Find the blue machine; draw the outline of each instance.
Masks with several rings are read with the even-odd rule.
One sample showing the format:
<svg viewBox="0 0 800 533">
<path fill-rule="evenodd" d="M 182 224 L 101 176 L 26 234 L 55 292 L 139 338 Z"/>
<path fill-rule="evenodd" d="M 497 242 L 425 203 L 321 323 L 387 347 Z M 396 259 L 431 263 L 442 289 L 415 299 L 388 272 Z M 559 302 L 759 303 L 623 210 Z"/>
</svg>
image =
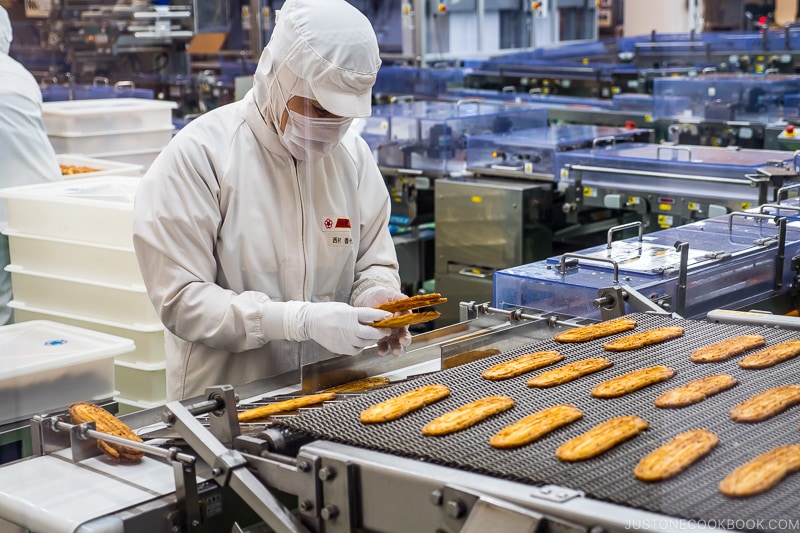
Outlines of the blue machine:
<svg viewBox="0 0 800 533">
<path fill-rule="evenodd" d="M 496 272 L 494 280 L 493 306 L 503 309 L 525 307 L 594 319 L 604 319 L 653 307 L 676 312 L 687 318 L 704 319 L 708 312 L 716 308 L 738 309 L 764 301 L 795 289 L 798 266 L 796 257 L 800 252 L 800 229 L 796 208 L 786 210 L 791 216 L 776 216 L 774 210 L 763 213 L 756 209 L 750 212 L 738 212 L 700 222 L 643 235 L 639 225 L 639 236 L 613 242 L 614 229 L 610 230 L 607 244 Z M 634 223 L 616 229 L 633 229 Z"/>
<path fill-rule="evenodd" d="M 472 136 L 467 141 L 467 167 L 470 172 L 479 175 L 491 175 L 507 177 L 521 177 L 533 179 L 555 180 L 559 173 L 556 164 L 556 154 L 561 152 L 593 147 L 599 144 L 632 141 L 646 142 L 651 140 L 652 130 L 617 128 L 611 127 L 565 124 L 522 130 L 505 133 Z"/>
<path fill-rule="evenodd" d="M 547 110 L 530 107 L 489 102 L 430 102 L 403 102 L 374 107 L 372 116 L 368 118 L 362 134 L 376 152 L 379 166 L 389 169 L 409 170 L 418 175 L 437 176 L 457 174 L 465 172 L 467 140 L 476 135 L 508 132 L 545 126 L 547 122 Z"/>
<path fill-rule="evenodd" d="M 556 157 L 557 166 L 560 170 L 560 186 L 568 195 L 574 192 L 574 197 L 567 199 L 569 210 L 579 211 L 586 208 L 623 209 L 638 212 L 648 231 L 678 226 L 691 222 L 757 206 L 771 201 L 780 187 L 797 177 L 793 154 L 788 152 L 699 146 L 665 145 L 628 143 L 559 153 Z"/>
</svg>

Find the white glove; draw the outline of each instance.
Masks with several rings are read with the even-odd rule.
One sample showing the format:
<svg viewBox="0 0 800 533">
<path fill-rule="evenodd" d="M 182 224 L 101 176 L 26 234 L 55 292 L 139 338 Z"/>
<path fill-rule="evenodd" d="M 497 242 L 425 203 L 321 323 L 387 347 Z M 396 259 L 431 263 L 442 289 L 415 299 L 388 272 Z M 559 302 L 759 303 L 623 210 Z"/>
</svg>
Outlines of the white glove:
<svg viewBox="0 0 800 533">
<path fill-rule="evenodd" d="M 328 302 L 310 303 L 306 302 L 302 304 L 297 315 L 297 325 L 289 340 L 314 340 L 333 353 L 349 355 L 355 355 L 364 349 L 389 336 L 392 331 L 387 328 L 375 328 L 367 324 L 390 317 L 391 313 L 366 307 L 353 307 L 347 304 L 339 302 Z"/>
<path fill-rule="evenodd" d="M 407 325 L 400 328 L 392 329 L 390 335 L 378 342 L 378 354 L 382 356 L 386 355 L 390 352 L 396 356 L 402 355 L 404 351 L 404 347 L 410 345 L 412 338 Z M 366 307 L 375 307 L 385 303 L 407 298 L 405 294 L 387 288 L 379 287 L 375 287 L 367 290 L 363 296 L 360 303 Z"/>
</svg>

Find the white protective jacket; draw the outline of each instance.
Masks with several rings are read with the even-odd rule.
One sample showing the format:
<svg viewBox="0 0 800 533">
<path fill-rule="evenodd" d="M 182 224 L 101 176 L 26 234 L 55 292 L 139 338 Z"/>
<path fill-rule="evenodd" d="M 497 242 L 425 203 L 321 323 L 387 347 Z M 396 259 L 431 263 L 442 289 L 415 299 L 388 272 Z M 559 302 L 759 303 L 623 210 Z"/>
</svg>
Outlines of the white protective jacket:
<svg viewBox="0 0 800 533">
<path fill-rule="evenodd" d="M 287 66 L 273 56 L 275 40 L 300 39 L 296 33 L 280 33 L 277 28 L 259 63 L 253 89 L 242 100 L 211 111 L 188 124 L 160 154 L 141 181 L 135 199 L 134 246 L 150 297 L 166 328 L 168 398 L 172 400 L 201 395 L 207 386 L 222 384 L 238 385 L 293 370 L 303 364 L 333 356 L 316 342 L 287 342 L 284 322 L 293 319 L 283 301 L 327 302 L 336 301 L 357 304 L 367 288 L 378 286 L 399 290 L 398 264 L 388 225 L 390 208 L 388 192 L 367 143 L 350 130 L 331 154 L 315 161 L 295 161 L 279 139 L 271 111 L 275 74 Z M 330 0 L 308 0 L 321 6 L 341 3 Z"/>
<path fill-rule="evenodd" d="M 0 5 L 0 188 L 12 187 L 61 180 L 62 176 L 54 150 L 47 136 L 42 119 L 42 97 L 40 89 L 33 75 L 22 65 L 8 55 L 9 46 L 12 39 L 11 25 L 6 11 Z M 0 325 L 8 323 L 12 317 L 12 310 L 6 305 L 12 298 L 10 274 L 3 269 L 10 261 L 7 236 L 0 234 Z M 6 200 L 0 200 L 0 231 L 7 226 Z"/>
</svg>

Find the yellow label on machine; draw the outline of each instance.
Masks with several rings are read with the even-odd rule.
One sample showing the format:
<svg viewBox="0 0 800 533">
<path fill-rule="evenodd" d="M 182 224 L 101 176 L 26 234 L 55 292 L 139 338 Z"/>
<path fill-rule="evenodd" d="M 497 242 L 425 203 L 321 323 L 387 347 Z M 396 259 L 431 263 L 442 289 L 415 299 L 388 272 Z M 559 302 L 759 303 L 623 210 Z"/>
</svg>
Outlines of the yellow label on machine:
<svg viewBox="0 0 800 533">
<path fill-rule="evenodd" d="M 659 210 L 664 211 L 671 211 L 672 207 L 670 204 L 666 204 L 662 203 L 663 204 L 659 204 Z"/>
<path fill-rule="evenodd" d="M 593 188 L 588 187 L 584 187 L 583 190 L 583 196 L 588 197 L 596 197 L 597 195 L 597 190 Z"/>
<path fill-rule="evenodd" d="M 471 201 L 474 203 L 482 203 L 483 199 L 481 196 L 480 196 L 475 195 L 471 197 Z"/>
<path fill-rule="evenodd" d="M 749 209 L 751 208 L 751 204 L 748 202 L 742 202 L 740 205 L 740 209 L 745 210 Z"/>
</svg>

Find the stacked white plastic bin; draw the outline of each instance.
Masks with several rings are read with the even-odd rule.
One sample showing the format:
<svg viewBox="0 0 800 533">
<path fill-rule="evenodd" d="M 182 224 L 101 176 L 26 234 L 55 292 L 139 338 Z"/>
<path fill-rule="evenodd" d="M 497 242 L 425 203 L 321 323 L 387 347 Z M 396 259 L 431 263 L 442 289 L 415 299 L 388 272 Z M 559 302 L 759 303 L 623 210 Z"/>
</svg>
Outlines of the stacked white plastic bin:
<svg viewBox="0 0 800 533">
<path fill-rule="evenodd" d="M 57 160 L 62 169 L 63 179 L 76 179 L 89 177 L 114 176 L 133 176 L 138 177 L 142 176 L 144 167 L 139 164 L 126 163 L 91 157 L 73 154 L 58 154 Z"/>
<path fill-rule="evenodd" d="M 45 320 L 38 320 L 22 323 L 0 326 L 0 419 L 3 423 L 27 419 L 32 415 L 48 413 L 64 408 L 73 402 L 109 400 L 115 395 L 114 370 L 114 358 L 133 351 L 135 346 L 131 340 Z"/>
<path fill-rule="evenodd" d="M 57 154 L 77 154 L 126 163 L 141 165 L 146 169 L 170 140 L 173 133 L 172 112 L 177 106 L 176 102 L 131 98 L 105 99 L 47 102 L 43 103 L 43 120 L 47 134 Z"/>
<path fill-rule="evenodd" d="M 8 230 L 11 264 L 6 268 L 11 274 L 13 297 L 11 304 L 17 322 L 39 319 L 51 320 L 134 340 L 137 348 L 115 359 L 115 379 L 121 413 L 162 405 L 166 400 L 166 384 L 163 327 L 148 298 L 136 259 L 132 243 L 133 201 L 140 177 L 102 176 L 29 186 L 0 189 L 0 198 L 6 199 L 8 211 Z"/>
</svg>

